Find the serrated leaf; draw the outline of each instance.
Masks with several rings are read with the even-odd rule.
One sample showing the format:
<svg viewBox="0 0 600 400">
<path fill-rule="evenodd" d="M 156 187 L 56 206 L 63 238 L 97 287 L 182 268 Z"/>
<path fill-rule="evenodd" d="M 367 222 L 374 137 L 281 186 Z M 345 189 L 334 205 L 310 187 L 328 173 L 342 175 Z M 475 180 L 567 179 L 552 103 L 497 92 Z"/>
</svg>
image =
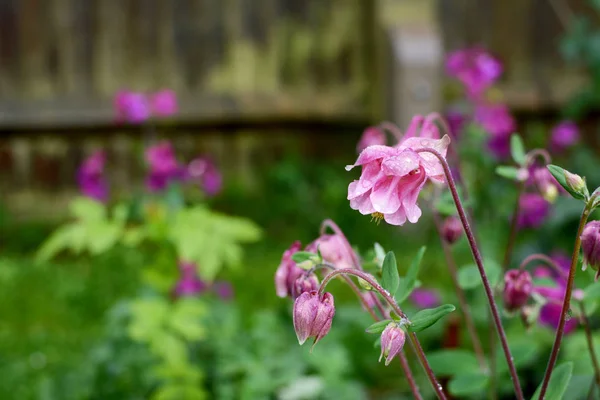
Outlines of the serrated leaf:
<svg viewBox="0 0 600 400">
<path fill-rule="evenodd" d="M 573 362 L 567 362 L 555 367 L 553 372 L 545 395 L 545 400 L 558 400 L 562 399 L 569 384 L 573 370 Z M 541 388 L 541 382 L 532 399 L 533 400 L 539 399 Z"/>
<path fill-rule="evenodd" d="M 393 252 L 388 252 L 385 257 L 383 262 L 382 269 L 382 280 L 381 284 L 384 289 L 393 297 L 397 291 L 400 281 L 396 260 L 395 256 Z"/>
<path fill-rule="evenodd" d="M 517 181 L 518 181 L 518 177 L 519 169 L 511 166 L 497 166 L 495 171 L 497 175 L 501 176 L 510 180 Z"/>
<path fill-rule="evenodd" d="M 419 250 L 416 255 L 413 259 L 405 276 L 400 279 L 400 286 L 399 286 L 397 302 L 400 304 L 408 298 L 414 289 L 417 285 L 417 278 L 420 266 L 424 255 L 426 250 L 426 246 L 422 246 Z"/>
<path fill-rule="evenodd" d="M 449 383 L 448 388 L 451 394 L 455 396 L 470 396 L 480 394 L 485 391 L 489 383 L 489 378 L 487 375 L 480 373 L 469 373 L 455 376 Z"/>
<path fill-rule="evenodd" d="M 441 350 L 434 352 L 427 353 L 427 358 L 434 373 L 439 376 L 452 376 L 456 375 L 478 373 L 480 370 L 480 366 L 474 353 L 460 349 L 450 349 L 446 350 Z"/>
<path fill-rule="evenodd" d="M 298 251 L 291 256 L 292 260 L 297 263 L 302 263 L 306 261 L 308 261 L 315 257 L 317 257 L 317 254 L 310 252 L 302 251 Z"/>
<path fill-rule="evenodd" d="M 418 332 L 428 328 L 434 324 L 440 319 L 451 312 L 455 311 L 455 306 L 450 304 L 446 304 L 436 308 L 430 309 L 421 310 L 410 319 L 411 323 L 408 325 L 407 329 L 412 332 Z"/>
<path fill-rule="evenodd" d="M 526 155 L 525 148 L 523 142 L 521 138 L 518 134 L 513 134 L 510 139 L 510 148 L 513 159 L 517 164 L 522 166 L 525 165 L 526 159 Z"/>
<path fill-rule="evenodd" d="M 379 321 L 374 323 L 367 328 L 366 327 L 366 332 L 368 333 L 372 333 L 377 334 L 382 332 L 386 328 L 389 323 L 394 322 L 391 320 L 382 320 L 384 321 Z"/>
<path fill-rule="evenodd" d="M 560 185 L 573 197 L 580 200 L 585 200 L 585 194 L 576 191 L 571 188 L 568 184 L 566 180 L 566 173 L 569 172 L 560 167 L 555 165 L 550 164 L 546 166 L 548 169 Z"/>
</svg>

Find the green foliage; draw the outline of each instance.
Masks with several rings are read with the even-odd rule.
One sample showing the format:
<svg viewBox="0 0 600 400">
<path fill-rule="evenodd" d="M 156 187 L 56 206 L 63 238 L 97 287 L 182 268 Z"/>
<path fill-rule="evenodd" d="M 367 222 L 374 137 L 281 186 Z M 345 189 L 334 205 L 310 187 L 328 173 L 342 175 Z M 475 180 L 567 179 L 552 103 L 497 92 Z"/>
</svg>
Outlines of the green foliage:
<svg viewBox="0 0 600 400">
<path fill-rule="evenodd" d="M 396 260 L 395 256 L 393 252 L 388 252 L 385 257 L 383 262 L 382 269 L 382 277 L 381 284 L 384 289 L 393 297 L 398 289 L 400 283 L 400 279 Z"/>
<path fill-rule="evenodd" d="M 389 323 L 394 322 L 391 320 L 382 320 L 384 321 L 379 321 L 374 323 L 369 326 L 366 330 L 367 333 L 372 333 L 377 334 L 383 332 Z"/>
<path fill-rule="evenodd" d="M 416 256 L 413 259 L 409 267 L 405 276 L 400 279 L 399 292 L 398 296 L 397 301 L 400 304 L 406 300 L 410 295 L 414 289 L 417 285 L 417 278 L 420 266 L 424 255 L 426 250 L 425 245 L 419 249 Z"/>
<path fill-rule="evenodd" d="M 437 376 L 450 376 L 472 374 L 479 373 L 480 369 L 476 356 L 472 352 L 461 349 L 454 349 L 452 350 L 441 350 L 428 353 L 427 357 L 432 369 Z"/>
<path fill-rule="evenodd" d="M 431 309 L 425 309 L 420 311 L 411 318 L 410 319 L 411 323 L 407 327 L 408 330 L 412 332 L 418 332 L 424 330 L 428 328 L 437 322 L 437 321 L 456 309 L 454 305 L 448 304 Z"/>
<path fill-rule="evenodd" d="M 526 156 L 525 147 L 523 142 L 521 138 L 518 134 L 513 134 L 510 139 L 510 147 L 511 155 L 513 159 L 517 165 L 524 166 L 526 162 Z"/>
<path fill-rule="evenodd" d="M 469 373 L 467 374 L 457 375 L 452 378 L 449 383 L 448 388 L 451 394 L 455 396 L 480 396 L 485 392 L 490 380 L 489 376 L 482 373 Z"/>
<path fill-rule="evenodd" d="M 572 375 L 573 367 L 573 362 L 568 362 L 560 365 L 556 366 L 551 377 L 545 396 L 545 399 L 550 400 L 562 400 L 565 393 Z M 541 392 L 541 385 L 536 391 L 531 400 L 537 400 Z"/>
</svg>

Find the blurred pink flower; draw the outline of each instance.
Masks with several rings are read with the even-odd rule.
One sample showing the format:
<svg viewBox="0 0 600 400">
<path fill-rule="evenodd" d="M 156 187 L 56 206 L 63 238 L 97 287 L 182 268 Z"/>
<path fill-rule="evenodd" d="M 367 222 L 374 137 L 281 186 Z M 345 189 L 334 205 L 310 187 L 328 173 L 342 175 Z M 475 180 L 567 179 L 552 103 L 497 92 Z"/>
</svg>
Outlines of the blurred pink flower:
<svg viewBox="0 0 600 400">
<path fill-rule="evenodd" d="M 359 153 L 366 148 L 373 145 L 386 145 L 386 137 L 385 132 L 378 127 L 368 127 L 363 133 L 357 145 L 357 152 Z"/>
<path fill-rule="evenodd" d="M 353 257 L 344 239 L 340 235 L 334 234 L 324 234 L 311 243 L 306 247 L 306 251 L 312 252 L 316 253 L 318 248 L 320 250 L 323 260 L 332 264 L 338 269 L 345 268 L 354 268 Z"/>
<path fill-rule="evenodd" d="M 300 241 L 295 241 L 283 254 L 280 264 L 275 274 L 275 287 L 277 296 L 282 298 L 287 297 L 293 297 L 294 289 L 294 285 L 298 277 L 305 272 L 292 260 L 291 256 L 302 248 Z"/>
<path fill-rule="evenodd" d="M 519 228 L 536 228 L 542 225 L 550 213 L 550 203 L 537 193 L 524 193 L 520 199 L 520 209 L 517 222 Z"/>
<path fill-rule="evenodd" d="M 117 122 L 141 123 L 150 118 L 151 112 L 149 103 L 145 95 L 141 93 L 128 91 L 120 91 L 115 95 L 114 104 Z"/>
<path fill-rule="evenodd" d="M 198 182 L 205 193 L 209 196 L 214 196 L 220 192 L 222 188 L 222 176 L 215 164 L 209 156 L 200 156 L 191 161 L 188 166 L 187 171 L 189 177 L 196 182 Z"/>
<path fill-rule="evenodd" d="M 104 151 L 97 151 L 84 160 L 77 173 L 77 180 L 82 194 L 86 196 L 102 202 L 106 201 L 108 197 L 108 185 L 104 177 L 104 169 L 106 157 Z"/>
<path fill-rule="evenodd" d="M 180 261 L 179 265 L 181 276 L 174 289 L 175 294 L 179 297 L 190 296 L 194 296 L 203 292 L 207 289 L 207 285 L 197 277 L 196 264 L 191 262 Z"/>
<path fill-rule="evenodd" d="M 433 308 L 439 306 L 441 302 L 439 294 L 436 290 L 423 288 L 417 288 L 412 291 L 409 297 L 410 301 L 418 307 L 421 308 Z"/>
<path fill-rule="evenodd" d="M 516 122 L 506 105 L 502 104 L 479 104 L 475 110 L 474 120 L 490 135 L 488 142 L 489 149 L 499 158 L 506 158 L 510 153 L 510 138 L 516 129 Z"/>
<path fill-rule="evenodd" d="M 486 89 L 496 82 L 501 75 L 503 70 L 501 63 L 482 48 L 478 47 L 473 47 L 452 52 L 448 54 L 446 61 L 446 70 L 448 74 L 461 82 L 464 86 L 469 97 L 478 99 Z"/>
<path fill-rule="evenodd" d="M 167 89 L 154 93 L 151 97 L 150 102 L 153 114 L 159 116 L 163 117 L 167 117 L 176 114 L 178 111 L 178 105 L 176 93 L 173 90 Z"/>
<path fill-rule="evenodd" d="M 554 127 L 551 133 L 550 142 L 550 147 L 553 152 L 559 153 L 563 151 L 572 146 L 578 142 L 580 136 L 578 127 L 573 121 L 565 120 L 560 123 Z"/>
<path fill-rule="evenodd" d="M 160 191 L 165 189 L 171 182 L 185 179 L 187 172 L 178 162 L 171 144 L 167 141 L 164 141 L 150 147 L 146 150 L 145 157 L 150 169 L 149 175 L 146 180 L 146 185 L 150 191 Z"/>
<path fill-rule="evenodd" d="M 384 218 L 387 223 L 394 225 L 403 225 L 407 220 L 413 223 L 417 222 L 421 215 L 421 210 L 417 204 L 418 196 L 427 179 L 440 182 L 444 181 L 443 167 L 437 158 L 429 153 L 418 153 L 414 151 L 424 148 L 433 148 L 445 156 L 450 140 L 448 135 L 441 139 L 433 139 L 413 136 L 405 139 L 396 147 L 378 146 L 370 146 L 361 152 L 355 164 L 345 167 L 349 170 L 356 166 L 362 166 L 362 172 L 360 178 L 350 183 L 348 190 L 348 198 L 351 207 L 364 215 L 371 214 L 378 218 Z"/>
</svg>

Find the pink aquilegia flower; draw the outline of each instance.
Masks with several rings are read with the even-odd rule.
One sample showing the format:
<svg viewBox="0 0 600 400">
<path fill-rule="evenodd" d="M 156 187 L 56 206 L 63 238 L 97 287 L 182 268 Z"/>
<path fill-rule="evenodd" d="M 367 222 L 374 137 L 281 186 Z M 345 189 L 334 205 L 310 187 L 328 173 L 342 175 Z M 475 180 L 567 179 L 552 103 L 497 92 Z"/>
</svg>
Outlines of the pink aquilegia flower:
<svg viewBox="0 0 600 400">
<path fill-rule="evenodd" d="M 293 323 L 300 345 L 304 344 L 308 338 L 313 337 L 314 341 L 313 347 L 329 332 L 335 312 L 334 299 L 330 293 L 323 293 L 321 296 L 317 291 L 303 292 L 295 301 L 293 309 Z"/>
<path fill-rule="evenodd" d="M 292 260 L 291 256 L 302 248 L 300 241 L 295 241 L 283 254 L 281 262 L 275 274 L 275 287 L 277 296 L 282 298 L 287 297 L 293 297 L 294 293 L 294 287 L 296 280 L 305 272 Z"/>
<path fill-rule="evenodd" d="M 148 148 L 145 154 L 146 161 L 150 167 L 150 171 L 146 180 L 146 184 L 149 190 L 154 192 L 163 190 L 172 182 L 186 179 L 186 173 L 185 168 L 180 165 L 176 159 L 174 150 L 169 142 L 165 141 Z"/>
<path fill-rule="evenodd" d="M 522 229 L 525 228 L 536 228 L 542 225 L 550 213 L 550 203 L 540 195 L 535 193 L 525 193 L 520 198 L 520 208 L 517 223 L 518 227 Z"/>
<path fill-rule="evenodd" d="M 144 94 L 142 93 L 127 91 L 120 91 L 115 95 L 114 104 L 117 122 L 141 123 L 150 118 L 151 114 L 150 106 L 148 100 Z"/>
<path fill-rule="evenodd" d="M 104 169 L 106 157 L 104 151 L 97 151 L 85 160 L 80 167 L 77 173 L 77 180 L 82 194 L 86 196 L 101 202 L 105 202 L 108 197 L 108 186 L 104 176 Z"/>
<path fill-rule="evenodd" d="M 373 145 L 386 145 L 387 142 L 385 132 L 378 127 L 368 127 L 363 133 L 357 145 L 357 152 L 359 153 L 366 148 Z"/>
<path fill-rule="evenodd" d="M 443 224 L 441 228 L 441 235 L 443 239 L 449 244 L 453 244 L 459 240 L 463 234 L 464 230 L 461 222 L 459 218 L 455 216 L 450 216 L 444 220 Z"/>
<path fill-rule="evenodd" d="M 196 158 L 190 162 L 187 169 L 189 177 L 200 184 L 201 187 L 205 194 L 212 197 L 218 194 L 222 188 L 222 175 L 210 157 L 206 156 L 202 156 Z"/>
<path fill-rule="evenodd" d="M 306 251 L 316 253 L 318 248 L 324 260 L 325 261 L 332 264 L 337 268 L 350 268 L 354 267 L 353 257 L 344 239 L 340 235 L 334 234 L 324 234 L 318 238 L 306 247 Z"/>
<path fill-rule="evenodd" d="M 589 267 L 596 272 L 595 279 L 598 280 L 600 273 L 600 221 L 590 221 L 585 226 L 581 236 L 581 246 L 584 260 L 583 267 L 585 269 Z"/>
<path fill-rule="evenodd" d="M 483 49 L 479 47 L 474 47 L 455 51 L 448 54 L 446 61 L 446 70 L 448 74 L 461 82 L 464 86 L 469 97 L 478 99 L 488 87 L 494 84 L 501 75 L 503 70 L 501 63 Z"/>
<path fill-rule="evenodd" d="M 385 357 L 385 365 L 388 366 L 394 357 L 400 353 L 405 343 L 406 335 L 403 329 L 398 326 L 395 322 L 390 322 L 381 334 L 381 351 L 379 361 Z"/>
<path fill-rule="evenodd" d="M 419 308 L 433 308 L 439 306 L 441 302 L 439 294 L 436 290 L 431 289 L 419 288 L 415 288 L 409 296 L 409 300 L 415 305 Z"/>
<path fill-rule="evenodd" d="M 181 276 L 174 289 L 176 296 L 181 297 L 198 295 L 207 289 L 207 285 L 203 281 L 198 278 L 195 263 L 182 261 L 179 264 Z"/>
<path fill-rule="evenodd" d="M 150 101 L 151 108 L 154 115 L 162 117 L 166 117 L 174 115 L 178 112 L 178 105 L 176 93 L 172 90 L 166 89 L 155 93 L 151 96 Z"/>
<path fill-rule="evenodd" d="M 503 299 L 505 308 L 509 311 L 515 311 L 525 306 L 533 290 L 533 285 L 532 278 L 529 272 L 524 270 L 514 269 L 507 271 L 504 277 L 504 282 Z"/>
<path fill-rule="evenodd" d="M 407 220 L 413 224 L 421 217 L 421 210 L 417 204 L 417 198 L 427 179 L 438 182 L 444 182 L 444 171 L 441 163 L 434 155 L 426 152 L 418 153 L 414 150 L 425 148 L 433 148 L 445 157 L 450 140 L 447 135 L 440 139 L 434 139 L 413 136 L 405 139 L 395 147 L 381 146 L 377 145 L 368 147 L 361 152 L 355 164 L 345 167 L 349 170 L 356 166 L 362 166 L 362 172 L 360 178 L 350 183 L 348 190 L 348 198 L 351 207 L 364 215 L 371 214 L 377 219 L 383 219 L 391 225 L 403 225 Z"/>
<path fill-rule="evenodd" d="M 563 152 L 563 151 L 577 143 L 579 139 L 579 130 L 577 126 L 574 122 L 566 120 L 567 121 L 563 121 L 554 127 L 551 133 L 550 142 L 550 147 L 553 152 L 558 153 Z"/>
</svg>

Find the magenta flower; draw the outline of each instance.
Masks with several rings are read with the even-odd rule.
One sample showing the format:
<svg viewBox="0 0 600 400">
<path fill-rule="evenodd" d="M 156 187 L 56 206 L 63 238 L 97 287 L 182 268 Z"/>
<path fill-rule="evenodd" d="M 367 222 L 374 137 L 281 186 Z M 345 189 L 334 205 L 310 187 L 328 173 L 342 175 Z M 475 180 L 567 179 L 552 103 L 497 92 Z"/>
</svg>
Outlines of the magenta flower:
<svg viewBox="0 0 600 400">
<path fill-rule="evenodd" d="M 528 271 L 513 269 L 508 271 L 507 271 L 504 277 L 504 282 L 503 299 L 505 308 L 509 311 L 514 311 L 519 309 L 526 304 L 533 290 L 533 284 L 531 275 Z"/>
<path fill-rule="evenodd" d="M 187 169 L 189 177 L 200 184 L 201 187 L 206 194 L 211 197 L 216 195 L 222 190 L 222 175 L 210 157 L 206 156 L 201 156 L 191 161 Z"/>
<path fill-rule="evenodd" d="M 293 309 L 293 323 L 300 345 L 304 344 L 308 338 L 313 337 L 314 341 L 313 347 L 329 332 L 335 312 L 334 299 L 330 293 L 325 293 L 321 295 L 316 291 L 302 293 L 295 301 Z"/>
<path fill-rule="evenodd" d="M 175 294 L 179 297 L 194 296 L 203 292 L 207 289 L 207 285 L 197 277 L 196 266 L 193 262 L 180 261 L 179 265 L 181 276 L 174 289 Z"/>
<path fill-rule="evenodd" d="M 438 292 L 434 290 L 430 289 L 420 288 L 415 288 L 409 296 L 410 301 L 419 308 L 433 308 L 439 306 L 441 302 Z"/>
<path fill-rule="evenodd" d="M 317 277 L 314 273 L 307 274 L 303 272 L 295 281 L 293 287 L 292 293 L 292 297 L 295 299 L 305 292 L 316 291 L 319 287 L 319 281 Z"/>
<path fill-rule="evenodd" d="M 467 116 L 463 113 L 459 111 L 455 110 L 448 110 L 445 115 L 445 117 L 449 127 L 452 138 L 458 138 L 467 122 Z"/>
<path fill-rule="evenodd" d="M 379 358 L 379 362 L 385 356 L 385 365 L 388 366 L 391 362 L 393 358 L 401 352 L 405 342 L 406 336 L 405 332 L 394 322 L 390 322 L 381 334 L 381 353 Z"/>
<path fill-rule="evenodd" d="M 581 236 L 581 245 L 584 261 L 584 269 L 588 267 L 595 271 L 597 271 L 595 279 L 597 280 L 600 275 L 600 221 L 590 221 L 585 226 Z"/>
<path fill-rule="evenodd" d="M 305 250 L 311 252 L 316 253 L 318 248 L 322 256 L 323 260 L 334 265 L 337 268 L 350 268 L 354 267 L 353 257 L 344 239 L 340 235 L 334 234 L 324 234 L 318 238 L 307 246 Z"/>
<path fill-rule="evenodd" d="M 229 300 L 233 298 L 234 293 L 232 285 L 228 282 L 224 281 L 217 281 L 219 282 L 215 282 L 212 286 L 212 289 L 216 295 L 222 299 L 223 300 Z"/>
<path fill-rule="evenodd" d="M 502 73 L 503 69 L 500 62 L 484 50 L 478 47 L 454 51 L 448 54 L 446 61 L 446 70 L 448 74 L 461 82 L 464 86 L 469 97 L 478 99 L 486 89 L 495 83 Z"/>
<path fill-rule="evenodd" d="M 550 142 L 550 147 L 553 152 L 560 153 L 577 143 L 579 139 L 579 130 L 576 124 L 571 121 L 567 120 L 563 121 L 554 127 L 551 133 Z"/>
<path fill-rule="evenodd" d="M 186 179 L 186 172 L 184 167 L 180 166 L 175 156 L 175 153 L 170 143 L 165 141 L 148 148 L 145 155 L 150 171 L 146 181 L 146 184 L 149 190 L 154 192 L 163 190 L 172 182 Z"/>
<path fill-rule="evenodd" d="M 114 101 L 114 105 L 117 121 L 118 122 L 141 123 L 149 119 L 151 115 L 151 111 L 149 103 L 145 95 L 141 93 L 126 91 L 119 91 L 116 95 Z"/>
<path fill-rule="evenodd" d="M 301 243 L 296 240 L 283 254 L 281 262 L 275 274 L 275 287 L 277 296 L 283 298 L 288 296 L 293 297 L 294 291 L 294 284 L 296 281 L 304 272 L 292 259 L 292 255 L 301 249 Z"/>
<path fill-rule="evenodd" d="M 571 261 L 569 257 L 561 253 L 554 253 L 551 258 L 564 272 L 560 274 L 547 266 L 540 266 L 535 269 L 534 276 L 539 277 L 551 277 L 554 281 L 556 286 L 548 286 L 542 285 L 534 286 L 533 291 L 542 296 L 546 302 L 542 307 L 538 319 L 542 325 L 557 329 L 561 314 L 564 297 L 566 291 L 567 281 Z M 578 323 L 576 318 L 571 318 L 566 321 L 565 330 L 565 334 L 572 332 L 577 326 Z M 572 297 L 579 300 L 583 300 L 583 290 L 574 288 Z"/>
<path fill-rule="evenodd" d="M 445 156 L 450 140 L 447 135 L 440 139 L 433 139 L 421 137 L 407 137 L 397 147 L 377 146 L 370 146 L 361 152 L 355 164 L 345 167 L 349 170 L 356 166 L 362 166 L 362 172 L 360 178 L 350 183 L 348 190 L 348 198 L 351 207 L 364 215 L 370 214 L 379 219 L 383 218 L 388 223 L 394 225 L 403 225 L 407 220 L 412 223 L 417 222 L 421 215 L 421 210 L 417 204 L 418 196 L 427 179 L 439 182 L 444 182 L 443 167 L 437 158 L 429 153 L 418 153 L 414 150 L 425 148 L 433 148 Z"/>
<path fill-rule="evenodd" d="M 104 203 L 108 197 L 108 186 L 104 176 L 104 169 L 106 157 L 104 151 L 97 151 L 85 160 L 80 167 L 77 173 L 77 180 L 81 191 L 83 195 Z"/>
<path fill-rule="evenodd" d="M 385 132 L 378 127 L 368 127 L 363 133 L 357 145 L 357 152 L 359 153 L 366 148 L 373 145 L 386 145 L 386 137 Z"/>
<path fill-rule="evenodd" d="M 176 93 L 173 90 L 167 89 L 155 93 L 150 97 L 150 102 L 153 114 L 157 116 L 166 117 L 174 115 L 178 112 L 178 105 Z"/>
<path fill-rule="evenodd" d="M 516 129 L 516 122 L 514 118 L 511 114 L 507 106 L 502 104 L 479 104 L 475 110 L 474 120 L 490 135 L 488 142 L 489 149 L 499 158 L 506 158 L 510 153 L 510 138 L 512 134 Z"/>
<path fill-rule="evenodd" d="M 520 208 L 517 223 L 519 228 L 536 228 L 542 225 L 550 213 L 550 204 L 541 195 L 533 193 L 524 193 L 519 200 L 520 204 Z"/>
</svg>

